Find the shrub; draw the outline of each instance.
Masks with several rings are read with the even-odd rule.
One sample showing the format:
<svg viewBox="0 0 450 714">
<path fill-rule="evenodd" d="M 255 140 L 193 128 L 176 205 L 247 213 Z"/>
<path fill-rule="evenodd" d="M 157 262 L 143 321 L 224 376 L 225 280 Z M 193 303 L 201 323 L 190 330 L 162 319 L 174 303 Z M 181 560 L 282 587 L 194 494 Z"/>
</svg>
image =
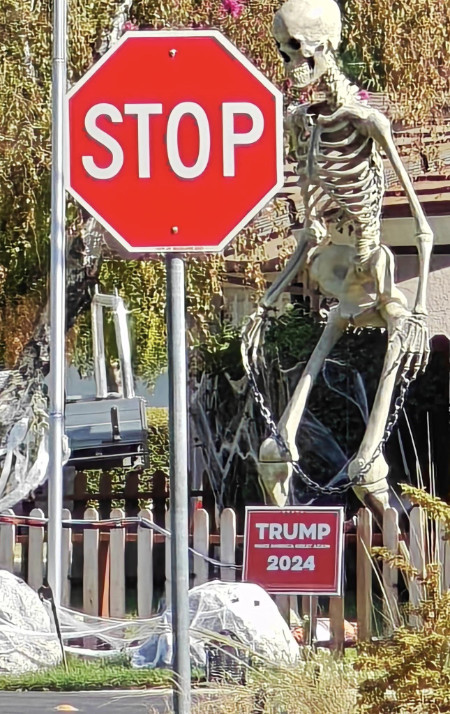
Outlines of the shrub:
<svg viewBox="0 0 450 714">
<path fill-rule="evenodd" d="M 374 554 L 399 569 L 410 578 L 414 578 L 421 586 L 421 598 L 416 608 L 410 605 L 404 609 L 405 622 L 388 637 L 376 642 L 361 644 L 355 667 L 366 675 L 359 686 L 359 711 L 369 714 L 429 714 L 450 712 L 450 592 L 441 592 L 441 564 L 437 562 L 427 564 L 424 576 L 413 568 L 401 557 L 382 549 L 374 549 Z M 422 507 L 429 518 L 439 519 L 439 523 L 448 532 L 450 528 L 450 506 L 439 499 L 413 487 L 403 487 L 404 492 L 412 502 Z"/>
</svg>

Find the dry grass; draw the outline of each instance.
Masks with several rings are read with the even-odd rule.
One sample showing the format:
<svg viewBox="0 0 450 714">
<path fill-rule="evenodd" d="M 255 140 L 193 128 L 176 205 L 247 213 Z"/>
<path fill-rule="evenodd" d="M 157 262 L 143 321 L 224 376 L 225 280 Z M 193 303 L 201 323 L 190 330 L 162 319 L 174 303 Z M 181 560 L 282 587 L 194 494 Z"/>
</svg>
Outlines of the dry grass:
<svg viewBox="0 0 450 714">
<path fill-rule="evenodd" d="M 249 671 L 248 682 L 245 687 L 224 688 L 223 694 L 213 701 L 195 705 L 192 710 L 192 714 L 352 714 L 356 713 L 357 690 L 357 675 L 349 662 L 344 659 L 336 657 L 328 651 L 320 651 L 316 653 L 309 653 L 306 660 L 295 668 L 265 669 L 259 672 L 253 670 Z"/>
</svg>

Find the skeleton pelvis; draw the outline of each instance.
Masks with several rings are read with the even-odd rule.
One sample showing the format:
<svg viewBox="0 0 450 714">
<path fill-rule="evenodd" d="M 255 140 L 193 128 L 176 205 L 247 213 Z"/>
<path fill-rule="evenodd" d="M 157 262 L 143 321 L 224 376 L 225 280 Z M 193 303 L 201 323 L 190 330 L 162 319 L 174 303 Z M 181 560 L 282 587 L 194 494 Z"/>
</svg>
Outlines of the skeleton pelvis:
<svg viewBox="0 0 450 714">
<path fill-rule="evenodd" d="M 308 270 L 310 280 L 318 285 L 321 293 L 326 296 L 336 298 L 340 305 L 340 314 L 358 325 L 386 326 L 384 322 L 376 313 L 378 299 L 375 278 L 370 265 L 361 271 L 356 260 L 356 249 L 352 246 L 329 243 L 315 249 L 310 259 Z"/>
</svg>

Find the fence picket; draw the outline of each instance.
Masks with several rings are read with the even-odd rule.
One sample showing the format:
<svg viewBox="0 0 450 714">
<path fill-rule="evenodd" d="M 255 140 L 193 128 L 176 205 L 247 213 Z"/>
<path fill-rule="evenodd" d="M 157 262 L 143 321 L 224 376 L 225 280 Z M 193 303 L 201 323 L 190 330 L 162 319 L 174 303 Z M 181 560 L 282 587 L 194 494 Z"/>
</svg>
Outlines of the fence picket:
<svg viewBox="0 0 450 714">
<path fill-rule="evenodd" d="M 61 555 L 61 571 L 62 579 L 61 602 L 62 606 L 70 607 L 71 591 L 71 582 L 70 577 L 72 558 L 72 528 L 62 528 Z M 62 520 L 71 520 L 71 513 L 69 509 L 66 508 L 62 510 Z"/>
<path fill-rule="evenodd" d="M 83 610 L 86 614 L 93 615 L 98 615 L 99 605 L 99 576 L 98 559 L 99 533 L 98 529 L 86 529 L 83 533 Z M 84 520 L 99 520 L 99 515 L 96 509 L 92 508 L 87 508 L 84 514 Z"/>
<path fill-rule="evenodd" d="M 220 518 L 220 561 L 226 563 L 234 564 L 236 562 L 235 558 L 236 546 L 236 513 L 230 508 L 225 508 L 222 512 Z M 231 582 L 236 579 L 236 571 L 232 568 L 221 568 L 221 580 Z"/>
<path fill-rule="evenodd" d="M 193 549 L 204 555 L 209 555 L 209 513 L 204 509 L 201 508 L 194 511 L 193 522 Z M 200 585 L 208 581 L 209 571 L 209 566 L 208 562 L 199 556 L 194 555 L 193 559 L 194 585 Z"/>
<path fill-rule="evenodd" d="M 137 533 L 137 600 L 138 616 L 142 618 L 147 618 L 151 616 L 152 612 L 153 590 L 153 529 L 138 526 Z M 149 521 L 153 521 L 153 515 L 149 509 L 144 509 L 139 512 L 139 516 Z"/>
<path fill-rule="evenodd" d="M 439 558 L 441 565 L 441 585 L 443 592 L 445 592 L 450 589 L 450 541 L 446 535 L 447 531 L 441 523 L 440 529 L 439 548 Z"/>
<path fill-rule="evenodd" d="M 411 565 L 418 570 L 419 575 L 423 575 L 425 568 L 425 513 L 421 507 L 415 506 L 410 513 L 410 555 Z M 414 607 L 418 605 L 423 593 L 422 586 L 418 583 L 417 578 L 411 578 L 409 584 L 409 594 L 410 604 Z M 411 615 L 410 622 L 413 627 L 419 624 L 417 617 Z"/>
<path fill-rule="evenodd" d="M 400 617 L 398 605 L 398 569 L 391 566 L 383 561 L 382 572 L 382 580 L 386 598 L 383 598 L 383 609 L 387 623 L 391 623 L 392 628 L 400 624 Z M 399 533 L 398 514 L 396 510 L 392 508 L 385 509 L 383 524 L 383 545 L 393 554 L 398 554 L 399 546 Z"/>
<path fill-rule="evenodd" d="M 125 616 L 126 610 L 125 585 L 125 537 L 126 533 L 124 528 L 115 528 L 110 531 L 110 616 L 120 618 Z M 116 508 L 111 511 L 111 518 L 118 519 L 124 518 L 125 514 L 123 509 Z"/>
<path fill-rule="evenodd" d="M 365 641 L 369 640 L 371 635 L 372 615 L 372 565 L 370 553 L 372 541 L 372 513 L 367 509 L 362 508 L 358 512 L 356 549 L 357 571 L 357 590 L 356 594 L 357 606 L 357 614 L 358 636 L 361 641 Z"/>
<path fill-rule="evenodd" d="M 124 617 L 126 610 L 126 543 L 136 542 L 137 570 L 132 572 L 137 574 L 137 609 L 140 617 L 151 617 L 155 577 L 159 574 L 153 567 L 154 542 L 160 542 L 152 530 L 138 526 L 136 537 L 124 527 L 106 531 L 100 536 L 99 528 L 82 530 L 83 564 L 83 611 L 87 614 L 98 615 L 100 594 L 109 592 L 103 588 L 103 583 L 111 584 L 108 600 L 112 617 Z M 357 583 L 356 590 L 359 639 L 366 640 L 370 637 L 372 624 L 372 565 L 369 553 L 372 545 L 372 515 L 366 508 L 358 512 L 356 545 L 357 567 Z M 31 526 L 28 530 L 28 583 L 37 590 L 42 584 L 45 571 L 45 547 L 44 526 Z M 236 563 L 236 513 L 228 507 L 220 515 L 219 558 L 223 563 Z M 420 508 L 411 511 L 410 562 L 422 572 L 426 558 L 426 540 L 425 517 Z M 217 537 L 210 534 L 209 512 L 205 509 L 196 509 L 193 515 L 192 543 L 198 552 L 207 555 L 213 542 L 217 544 Z M 65 528 L 62 535 L 62 604 L 70 605 L 73 529 Z M 0 567 L 13 571 L 17 534 L 17 528 L 12 524 L 0 522 Z M 329 613 L 333 648 L 341 650 L 344 644 L 344 598 L 330 598 Z M 398 536 L 398 516 L 395 510 L 387 509 L 383 526 L 382 543 L 393 552 L 398 552 L 402 544 Z M 398 616 L 397 591 L 398 572 L 383 566 L 383 582 L 389 606 L 388 612 Z M 443 588 L 450 588 L 450 541 L 441 539 L 439 545 L 443 566 Z M 209 564 L 199 555 L 193 558 L 194 583 L 197 585 L 209 581 Z M 171 541 L 169 537 L 165 541 L 166 606 L 171 604 Z M 277 601 L 286 616 L 296 609 L 298 597 L 278 596 Z M 236 580 L 236 570 L 223 567 L 219 569 L 223 580 L 232 581 Z M 137 478 L 128 481 L 127 492 L 130 502 L 134 499 Z M 417 604 L 421 590 L 412 582 L 410 596 L 412 604 Z M 83 515 L 86 520 L 99 520 L 99 512 L 89 507 Z M 100 545 L 110 554 L 106 566 L 102 568 Z M 111 518 L 124 518 L 124 511 L 119 508 L 111 511 Z M 156 516 L 149 510 L 145 509 L 139 512 L 142 517 L 151 520 Z M 42 509 L 33 509 L 30 517 L 43 518 Z M 170 511 L 165 512 L 165 525 L 170 531 Z M 63 512 L 63 520 L 70 520 L 73 516 L 67 508 Z M 304 597 L 302 605 L 309 614 L 309 598 Z M 25 555 L 27 551 L 26 539 L 20 539 Z M 108 479 L 103 478 L 103 491 L 107 491 Z M 313 618 L 316 613 L 316 598 L 313 598 Z"/>
<path fill-rule="evenodd" d="M 44 565 L 44 528 L 41 526 L 30 526 L 29 531 L 28 568 L 28 583 L 33 589 L 37 590 L 43 585 Z M 43 518 L 44 516 L 42 509 L 36 508 L 30 512 L 30 517 L 35 518 Z"/>
<path fill-rule="evenodd" d="M 0 568 L 8 571 L 12 573 L 14 572 L 14 554 L 15 546 L 16 528 L 14 524 L 4 523 L 0 525 Z M 14 511 L 11 509 L 6 509 L 2 515 L 9 516 L 14 516 Z"/>
</svg>

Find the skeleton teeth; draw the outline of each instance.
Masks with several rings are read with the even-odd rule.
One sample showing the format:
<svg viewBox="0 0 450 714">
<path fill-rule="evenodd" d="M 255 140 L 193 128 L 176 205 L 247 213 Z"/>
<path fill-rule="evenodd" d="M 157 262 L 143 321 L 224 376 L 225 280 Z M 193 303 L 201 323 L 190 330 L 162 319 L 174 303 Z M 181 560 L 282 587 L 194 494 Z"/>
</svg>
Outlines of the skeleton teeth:
<svg viewBox="0 0 450 714">
<path fill-rule="evenodd" d="M 289 76 L 292 80 L 295 86 L 302 88 L 308 86 L 313 80 L 313 70 L 310 69 L 307 62 L 303 62 L 299 65 L 298 65 L 289 71 Z"/>
</svg>

